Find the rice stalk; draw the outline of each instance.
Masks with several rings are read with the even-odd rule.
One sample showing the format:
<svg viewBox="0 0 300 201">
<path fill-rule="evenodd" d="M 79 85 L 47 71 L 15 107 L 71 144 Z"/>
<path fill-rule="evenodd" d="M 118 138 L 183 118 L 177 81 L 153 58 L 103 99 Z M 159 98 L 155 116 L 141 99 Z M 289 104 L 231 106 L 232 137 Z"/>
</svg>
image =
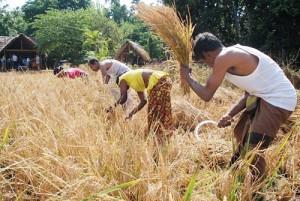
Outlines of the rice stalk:
<svg viewBox="0 0 300 201">
<path fill-rule="evenodd" d="M 150 6 L 143 3 L 140 3 L 135 7 L 138 12 L 137 16 L 147 24 L 151 28 L 152 32 L 156 35 L 167 44 L 172 51 L 171 52 L 174 57 L 178 62 L 178 63 L 188 67 L 191 63 L 192 59 L 192 35 L 194 28 L 191 20 L 191 16 L 186 16 L 185 22 L 177 12 L 175 6 L 170 7 L 162 5 L 160 6 Z M 181 77 L 181 86 L 183 89 L 184 94 L 189 94 L 190 90 L 188 84 Z"/>
<path fill-rule="evenodd" d="M 2 143 L 0 147 L 0 151 L 3 149 L 8 139 L 9 135 L 9 128 L 6 128 L 2 141 Z"/>
<path fill-rule="evenodd" d="M 263 192 L 264 192 L 268 191 L 266 190 L 269 189 L 275 179 L 275 178 L 278 173 L 279 169 L 282 165 L 285 159 L 286 155 L 285 153 L 284 156 L 283 155 L 279 163 L 276 167 L 272 174 L 270 179 L 269 180 L 269 181 L 265 187 L 263 188 Z"/>
<path fill-rule="evenodd" d="M 194 175 L 189 183 L 187 190 L 184 197 L 184 201 L 189 201 L 191 199 L 191 195 L 193 191 L 194 187 L 195 186 L 197 177 L 199 172 L 200 167 L 199 164 Z"/>
<path fill-rule="evenodd" d="M 82 199 L 82 201 L 89 201 L 89 200 L 101 197 L 104 195 L 108 195 L 107 194 L 115 191 L 120 190 L 126 187 L 134 185 L 140 182 L 141 180 L 142 179 L 138 179 L 136 180 L 135 180 L 121 184 L 110 188 L 102 191 L 97 194 L 95 194 L 87 198 Z"/>
<path fill-rule="evenodd" d="M 279 169 L 282 165 L 286 157 L 287 153 L 285 153 L 282 157 L 280 161 L 273 172 L 271 176 L 271 177 L 266 185 L 263 189 L 264 193 L 265 192 L 268 190 L 275 179 L 275 177 L 278 173 Z M 286 145 L 289 139 L 295 128 L 295 125 L 292 129 L 287 135 L 284 139 L 282 143 L 280 145 L 277 151 L 275 152 L 279 155 L 282 151 L 283 149 Z"/>
<path fill-rule="evenodd" d="M 180 89 L 178 81 L 173 84 L 172 95 L 172 108 L 179 124 L 167 147 L 163 152 L 159 163 L 155 165 L 154 158 L 157 148 L 155 144 L 155 134 L 145 135 L 147 110 L 142 110 L 134 116 L 132 121 L 124 121 L 125 115 L 121 108 L 116 109 L 116 120 L 110 120 L 104 109 L 113 102 L 113 97 L 104 85 L 98 82 L 99 76 L 90 75 L 89 83 L 85 83 L 80 79 L 67 79 L 63 80 L 54 78 L 51 70 L 47 72 L 31 72 L 27 73 L 15 72 L 2 73 L 0 88 L 2 95 L 0 102 L 1 131 L 0 146 L 7 128 L 9 128 L 9 134 L 0 155 L 0 200 L 81 200 L 111 187 L 140 178 L 145 179 L 136 185 L 102 195 L 93 200 L 182 200 L 198 164 L 200 168 L 196 183 L 197 187 L 193 188 L 191 200 L 204 201 L 230 200 L 229 196 L 234 184 L 236 170 L 244 173 L 241 167 L 249 165 L 247 157 L 237 162 L 228 170 L 225 166 L 230 160 L 232 150 L 231 141 L 232 128 L 222 129 L 214 127 L 202 128 L 201 136 L 205 139 L 201 144 L 195 140 L 191 131 L 191 125 L 202 120 L 210 119 L 217 120 L 241 95 L 241 91 L 227 86 L 222 87 L 217 92 L 217 97 L 210 102 L 206 103 L 199 101 L 199 97 L 193 93 L 188 97 L 183 97 L 179 94 Z M 267 178 L 260 184 L 252 185 L 247 181 L 251 178 L 248 171 L 243 183 L 238 179 L 236 185 L 237 190 L 232 192 L 236 200 L 250 200 L 254 192 L 262 193 L 270 200 L 295 200 L 299 197 L 300 183 L 299 166 L 300 128 L 299 101 L 297 108 L 290 119 L 292 124 L 286 129 L 280 131 L 274 146 L 270 146 L 265 153 L 267 164 Z M 267 184 L 284 154 L 287 154 L 283 163 L 269 188 L 262 192 L 263 187 Z M 207 69 L 197 68 L 197 80 L 202 80 L 208 73 Z M 294 126 L 293 133 L 279 154 L 277 152 L 285 138 Z M 139 98 L 135 93 L 134 99 L 138 104 Z M 166 63 L 164 67 L 169 68 Z"/>
</svg>

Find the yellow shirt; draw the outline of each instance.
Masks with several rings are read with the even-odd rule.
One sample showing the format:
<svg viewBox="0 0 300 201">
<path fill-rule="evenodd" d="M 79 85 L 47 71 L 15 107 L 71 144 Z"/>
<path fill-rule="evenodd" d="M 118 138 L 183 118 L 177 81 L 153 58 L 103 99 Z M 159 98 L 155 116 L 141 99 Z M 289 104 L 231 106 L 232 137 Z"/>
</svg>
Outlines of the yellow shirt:
<svg viewBox="0 0 300 201">
<path fill-rule="evenodd" d="M 124 74 L 120 76 L 118 85 L 123 79 L 126 81 L 127 85 L 133 89 L 138 92 L 143 92 L 146 88 L 142 77 L 142 73 L 149 70 L 145 69 L 136 69 L 138 70 L 133 70 L 129 71 Z M 168 73 L 161 71 L 155 71 L 151 74 L 148 85 L 147 90 L 148 94 L 151 90 L 157 83 L 161 77 L 168 75 L 169 75 Z"/>
</svg>

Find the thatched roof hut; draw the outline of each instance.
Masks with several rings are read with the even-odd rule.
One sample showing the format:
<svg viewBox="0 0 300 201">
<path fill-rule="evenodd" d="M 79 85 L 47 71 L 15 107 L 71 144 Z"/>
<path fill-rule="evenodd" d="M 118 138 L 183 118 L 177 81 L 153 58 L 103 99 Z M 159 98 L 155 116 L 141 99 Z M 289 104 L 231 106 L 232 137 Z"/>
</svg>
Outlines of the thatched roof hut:
<svg viewBox="0 0 300 201">
<path fill-rule="evenodd" d="M 22 33 L 17 36 L 0 36 L 0 54 L 1 56 L 5 54 L 7 58 L 11 53 L 14 53 L 20 56 L 25 57 L 25 56 L 34 57 L 37 53 L 37 49 L 36 45 L 37 45 L 33 38 L 28 37 Z"/>
<path fill-rule="evenodd" d="M 135 64 L 140 65 L 144 65 L 144 64 L 152 61 L 152 60 L 147 52 L 138 44 L 132 41 L 126 41 L 126 42 L 120 49 L 115 56 L 114 59 L 118 60 L 124 63 L 129 63 L 133 65 Z"/>
</svg>

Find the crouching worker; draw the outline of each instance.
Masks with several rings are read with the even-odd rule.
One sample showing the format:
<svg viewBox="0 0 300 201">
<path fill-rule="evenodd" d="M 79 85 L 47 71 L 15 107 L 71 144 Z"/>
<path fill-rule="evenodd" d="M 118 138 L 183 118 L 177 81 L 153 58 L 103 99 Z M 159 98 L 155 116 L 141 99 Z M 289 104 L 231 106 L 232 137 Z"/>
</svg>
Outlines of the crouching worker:
<svg viewBox="0 0 300 201">
<path fill-rule="evenodd" d="M 82 77 L 87 77 L 88 75 L 88 73 L 78 68 L 72 68 L 64 69 L 63 67 L 59 66 L 55 68 L 53 72 L 55 76 L 56 75 L 59 78 L 67 77 L 70 78 L 75 79 L 73 78 L 79 77 L 84 78 Z"/>
<path fill-rule="evenodd" d="M 131 68 L 123 63 L 113 59 L 107 59 L 101 62 L 97 59 L 93 58 L 89 60 L 88 64 L 91 69 L 96 72 L 100 71 L 102 75 L 105 84 L 108 84 L 110 90 L 117 101 L 120 97 L 120 93 L 118 91 L 114 90 L 114 87 L 116 87 L 116 79 L 121 75 L 131 70 Z M 133 101 L 132 96 L 132 90 L 128 90 L 127 93 L 127 100 L 125 104 L 123 105 L 126 109 L 130 109 L 132 106 Z"/>
<path fill-rule="evenodd" d="M 243 111 L 233 131 L 239 147 L 231 161 L 232 164 L 244 155 L 245 151 L 250 150 L 260 144 L 259 150 L 263 153 L 256 156 L 251 163 L 256 167 L 251 169 L 255 180 L 264 175 L 266 164 L 263 151 L 268 148 L 276 136 L 280 127 L 289 117 L 295 109 L 297 102 L 297 95 L 294 87 L 285 75 L 279 65 L 268 56 L 256 49 L 247 46 L 237 45 L 225 47 L 217 37 L 210 33 L 206 32 L 198 35 L 194 41 L 193 50 L 195 60 L 203 62 L 212 67 L 212 72 L 205 85 L 200 84 L 191 77 L 189 68 L 181 68 L 181 75 L 185 79 L 196 94 L 205 101 L 211 100 L 216 91 L 219 87 L 224 79 L 226 79 L 244 91 L 244 94 L 218 122 L 218 127 L 225 127 L 231 125 L 233 118 L 239 113 Z"/>
<path fill-rule="evenodd" d="M 119 104 L 124 104 L 127 99 L 127 91 L 130 87 L 137 92 L 140 102 L 135 108 L 131 111 L 126 119 L 131 119 L 133 115 L 143 108 L 147 104 L 147 100 L 144 91 L 147 90 L 148 98 L 148 130 L 153 130 L 156 134 L 159 144 L 165 141 L 172 136 L 173 126 L 172 118 L 171 101 L 170 93 L 172 86 L 171 82 L 169 81 L 169 77 L 168 73 L 161 71 L 157 71 L 146 69 L 130 70 L 117 78 L 117 82 L 120 88 L 121 95 L 119 100 L 115 103 L 115 107 Z"/>
</svg>

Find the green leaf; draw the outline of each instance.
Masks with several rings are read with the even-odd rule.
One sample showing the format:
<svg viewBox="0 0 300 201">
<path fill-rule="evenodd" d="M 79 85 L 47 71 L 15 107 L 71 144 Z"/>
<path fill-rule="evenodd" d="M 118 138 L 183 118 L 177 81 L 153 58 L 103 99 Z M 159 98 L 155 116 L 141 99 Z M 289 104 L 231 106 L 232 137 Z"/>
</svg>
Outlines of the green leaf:
<svg viewBox="0 0 300 201">
<path fill-rule="evenodd" d="M 2 150 L 8 139 L 9 135 L 9 128 L 6 128 L 2 141 L 2 143 L 0 149 L 1 150 Z"/>
<path fill-rule="evenodd" d="M 105 190 L 91 196 L 87 198 L 82 199 L 81 201 L 86 201 L 96 198 L 101 197 L 101 195 L 104 195 L 110 193 L 114 191 L 120 190 L 126 187 L 134 185 L 140 182 L 141 180 L 142 179 L 138 179 L 136 180 L 135 180 L 121 184 Z"/>
<path fill-rule="evenodd" d="M 184 197 L 184 201 L 189 201 L 191 197 L 192 191 L 193 193 L 194 185 L 195 187 L 197 177 L 199 172 L 200 167 L 198 164 L 196 171 L 194 175 L 189 183 L 187 190 Z"/>
</svg>

